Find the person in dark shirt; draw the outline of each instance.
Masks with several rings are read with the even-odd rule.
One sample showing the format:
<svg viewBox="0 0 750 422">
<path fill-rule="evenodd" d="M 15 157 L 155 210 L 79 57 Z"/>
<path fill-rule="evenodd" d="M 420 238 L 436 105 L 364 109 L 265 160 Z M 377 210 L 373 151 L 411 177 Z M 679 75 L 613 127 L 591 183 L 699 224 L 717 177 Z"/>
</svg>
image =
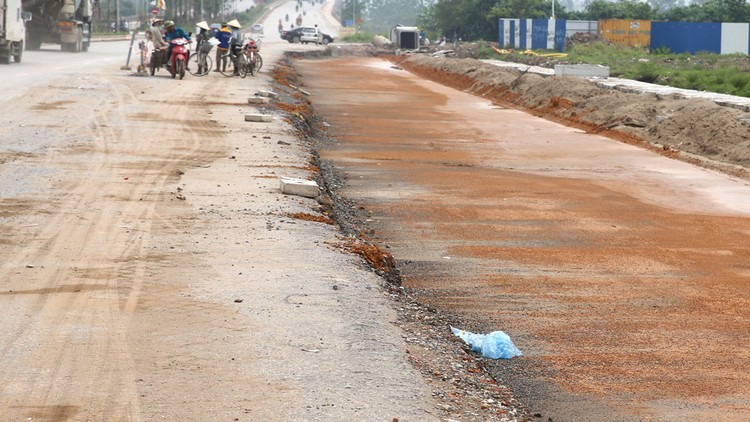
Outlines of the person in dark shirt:
<svg viewBox="0 0 750 422">
<path fill-rule="evenodd" d="M 183 38 L 190 42 L 192 41 L 189 35 L 180 27 L 176 27 L 174 22 L 170 20 L 165 22 L 165 26 L 166 32 L 164 36 L 164 40 L 169 43 L 168 51 L 167 56 L 171 66 L 173 45 L 171 41 L 176 39 Z"/>
<path fill-rule="evenodd" d="M 217 45 L 216 60 L 216 67 L 215 72 L 226 69 L 227 58 L 224 56 L 230 48 L 230 43 L 232 36 L 232 32 L 228 27 L 227 23 L 222 23 L 221 28 L 216 35 L 216 37 L 219 41 L 219 44 Z"/>
</svg>

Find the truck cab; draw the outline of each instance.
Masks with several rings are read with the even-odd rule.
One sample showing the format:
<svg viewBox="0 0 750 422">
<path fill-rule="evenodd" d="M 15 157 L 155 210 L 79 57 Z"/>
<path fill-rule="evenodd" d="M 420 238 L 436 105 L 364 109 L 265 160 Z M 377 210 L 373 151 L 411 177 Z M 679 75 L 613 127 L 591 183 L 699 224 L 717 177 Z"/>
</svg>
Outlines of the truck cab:
<svg viewBox="0 0 750 422">
<path fill-rule="evenodd" d="M 61 50 L 73 52 L 87 51 L 90 44 L 91 34 L 92 8 L 90 0 L 22 0 L 25 9 L 32 13 L 33 19 L 27 27 L 26 45 L 29 50 L 38 50 L 42 43 L 51 43 L 61 45 Z"/>
<path fill-rule="evenodd" d="M 11 56 L 16 63 L 20 63 L 24 47 L 25 31 L 25 19 L 30 18 L 30 14 L 23 12 L 21 0 L 0 0 L 0 40 L 0 64 L 9 64 Z"/>
</svg>

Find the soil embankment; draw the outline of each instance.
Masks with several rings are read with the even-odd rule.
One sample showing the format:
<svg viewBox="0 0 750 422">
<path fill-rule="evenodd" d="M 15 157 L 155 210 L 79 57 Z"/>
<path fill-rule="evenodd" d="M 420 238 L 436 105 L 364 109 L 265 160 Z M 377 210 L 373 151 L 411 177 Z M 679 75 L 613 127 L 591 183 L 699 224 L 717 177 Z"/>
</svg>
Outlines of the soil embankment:
<svg viewBox="0 0 750 422">
<path fill-rule="evenodd" d="M 750 175 L 750 116 L 739 110 L 720 106 L 709 100 L 687 100 L 648 94 L 632 94 L 601 88 L 582 78 L 545 77 L 512 69 L 504 69 L 472 59 L 439 58 L 423 55 L 415 55 L 405 59 L 393 58 L 398 65 L 422 77 L 475 94 L 498 103 L 514 106 L 541 117 L 622 141 L 636 144 L 670 156 L 745 177 Z"/>
</svg>

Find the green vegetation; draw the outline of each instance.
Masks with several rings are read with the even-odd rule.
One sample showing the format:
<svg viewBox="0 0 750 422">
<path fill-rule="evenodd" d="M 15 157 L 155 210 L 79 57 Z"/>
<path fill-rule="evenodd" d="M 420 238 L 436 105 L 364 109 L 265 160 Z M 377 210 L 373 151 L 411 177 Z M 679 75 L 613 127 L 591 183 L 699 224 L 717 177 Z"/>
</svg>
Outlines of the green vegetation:
<svg viewBox="0 0 750 422">
<path fill-rule="evenodd" d="M 480 41 L 477 43 L 477 47 L 474 53 L 474 58 L 478 59 L 482 59 L 495 58 L 495 54 L 491 47 L 490 43 L 484 41 Z"/>
<path fill-rule="evenodd" d="M 160 14 L 159 17 L 175 21 L 177 25 L 182 27 L 187 31 L 194 30 L 194 24 L 205 19 L 209 23 L 217 23 L 237 18 L 244 27 L 248 27 L 256 22 L 259 17 L 269 8 L 265 3 L 256 2 L 256 5 L 243 12 L 227 14 L 221 12 L 225 9 L 225 0 L 166 0 L 167 9 L 166 15 Z M 119 3 L 119 16 L 121 20 L 140 21 L 142 26 L 132 29 L 145 30 L 153 16 L 150 11 L 156 1 L 150 2 L 144 2 L 140 0 L 102 0 L 96 2 L 97 17 L 93 24 L 95 33 L 111 33 L 111 23 L 115 21 L 117 16 L 116 7 Z"/>
<path fill-rule="evenodd" d="M 259 3 L 243 12 L 237 13 L 232 16 L 237 19 L 242 24 L 244 28 L 248 28 L 254 24 L 265 12 L 268 8 L 267 4 Z"/>
<path fill-rule="evenodd" d="M 449 41 L 459 38 L 465 40 L 497 40 L 498 18 L 547 19 L 552 16 L 554 2 L 554 13 L 557 18 L 587 20 L 612 19 L 632 19 L 705 22 L 750 22 L 750 4 L 744 0 L 706 0 L 696 1 L 684 7 L 682 0 L 651 0 L 647 2 L 636 0 L 591 0 L 582 11 L 572 11 L 565 8 L 573 4 L 570 0 L 438 0 L 433 4 L 421 8 L 418 13 L 417 23 L 420 27 L 446 37 Z M 362 14 L 367 15 L 367 4 Z M 397 2 L 409 0 L 393 0 Z"/>
<path fill-rule="evenodd" d="M 345 42 L 364 43 L 362 42 L 367 43 L 371 42 L 376 34 L 366 31 L 360 31 L 355 34 L 346 36 L 341 39 Z"/>
<path fill-rule="evenodd" d="M 688 89 L 701 90 L 750 97 L 750 58 L 745 54 L 723 55 L 701 52 L 695 55 L 686 54 L 674 54 L 664 50 L 651 53 L 641 49 L 611 45 L 598 42 L 589 45 L 578 45 L 569 49 L 567 57 L 549 57 L 525 55 L 519 52 L 503 55 L 494 54 L 493 58 L 551 67 L 558 63 L 562 64 L 581 63 L 605 65 L 610 67 L 610 72 L 612 76 Z"/>
</svg>

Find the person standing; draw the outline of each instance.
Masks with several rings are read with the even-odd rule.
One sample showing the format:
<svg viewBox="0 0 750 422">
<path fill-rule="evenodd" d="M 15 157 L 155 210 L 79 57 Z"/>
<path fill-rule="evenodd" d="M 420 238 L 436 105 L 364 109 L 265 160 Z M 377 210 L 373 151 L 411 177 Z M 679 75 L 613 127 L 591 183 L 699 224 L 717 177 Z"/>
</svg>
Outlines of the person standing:
<svg viewBox="0 0 750 422">
<path fill-rule="evenodd" d="M 244 35 L 241 30 L 241 26 L 237 19 L 233 19 L 226 24 L 231 28 L 232 38 L 231 44 L 235 48 L 241 48 L 244 43 Z"/>
<path fill-rule="evenodd" d="M 235 60 L 234 72 L 232 73 L 236 76 L 239 76 L 239 70 L 236 62 L 238 54 L 240 54 L 242 47 L 244 43 L 244 34 L 240 31 L 241 25 L 237 19 L 233 19 L 226 24 L 231 28 L 232 37 L 231 35 L 230 48 L 231 52 L 232 60 Z"/>
<path fill-rule="evenodd" d="M 225 56 L 229 49 L 232 36 L 232 31 L 228 27 L 227 22 L 222 22 L 221 27 L 216 36 L 220 43 L 217 45 L 216 60 L 216 69 L 213 71 L 217 72 L 222 71 L 226 69 L 227 58 L 223 56 Z"/>
<path fill-rule="evenodd" d="M 195 50 L 198 55 L 198 74 L 208 73 L 206 58 L 212 47 L 210 43 L 208 43 L 208 39 L 211 38 L 210 33 L 210 28 L 206 21 L 201 21 L 195 25 L 200 30 L 196 36 L 196 48 Z"/>
<path fill-rule="evenodd" d="M 317 24 L 314 25 L 315 33 L 315 44 L 318 45 L 322 40 L 321 32 L 320 32 Z"/>
</svg>

